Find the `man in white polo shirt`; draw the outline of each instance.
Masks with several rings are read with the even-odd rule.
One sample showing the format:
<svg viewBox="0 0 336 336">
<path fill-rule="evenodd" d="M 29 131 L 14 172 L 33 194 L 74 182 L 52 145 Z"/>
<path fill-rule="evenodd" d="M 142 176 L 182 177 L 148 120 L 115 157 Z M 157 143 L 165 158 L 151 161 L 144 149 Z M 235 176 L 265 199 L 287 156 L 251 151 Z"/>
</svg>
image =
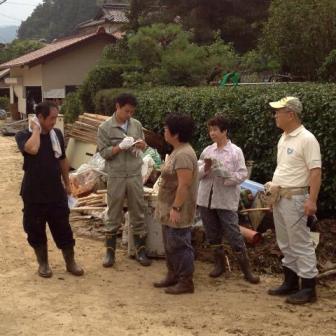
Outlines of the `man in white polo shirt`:
<svg viewBox="0 0 336 336">
<path fill-rule="evenodd" d="M 284 256 L 282 260 L 284 276 L 284 280 L 281 286 L 267 291 L 271 295 L 288 295 L 286 302 L 294 304 L 302 304 L 316 301 L 316 277 L 318 273 L 314 246 L 307 223 L 307 217 L 315 214 L 317 209 L 316 205 L 321 183 L 321 158 L 319 144 L 314 135 L 305 128 L 301 123 L 302 104 L 297 97 L 286 97 L 276 102 L 271 102 L 270 106 L 275 109 L 275 119 L 277 127 L 284 131 L 278 143 L 277 166 L 273 176 L 272 183 L 279 187 L 279 199 L 273 206 L 273 212 L 277 242 Z M 301 287 L 298 279 L 301 278 Z"/>
</svg>

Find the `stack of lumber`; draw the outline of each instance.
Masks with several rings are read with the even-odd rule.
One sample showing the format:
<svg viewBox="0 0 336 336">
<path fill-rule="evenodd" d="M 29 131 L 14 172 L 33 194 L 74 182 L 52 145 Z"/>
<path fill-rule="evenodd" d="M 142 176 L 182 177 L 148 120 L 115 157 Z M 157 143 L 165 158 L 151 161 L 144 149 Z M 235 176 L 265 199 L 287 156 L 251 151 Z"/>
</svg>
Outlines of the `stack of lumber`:
<svg viewBox="0 0 336 336">
<path fill-rule="evenodd" d="M 107 120 L 110 117 L 96 114 L 85 113 L 79 116 L 78 120 L 74 123 L 70 132 L 69 131 L 69 136 L 82 141 L 88 143 L 96 144 L 97 140 L 97 134 L 98 128 L 100 124 Z"/>
<path fill-rule="evenodd" d="M 105 190 L 101 190 L 91 194 L 89 196 L 83 197 L 77 199 L 76 207 L 75 207 L 70 210 L 74 211 L 78 211 L 99 210 L 103 210 L 105 209 L 107 205 L 106 192 Z"/>
<path fill-rule="evenodd" d="M 89 143 L 96 144 L 97 140 L 97 136 L 98 126 L 105 121 L 111 117 L 97 114 L 84 113 L 84 114 L 79 116 L 78 120 L 72 125 L 72 128 L 69 132 L 69 136 L 76 139 Z M 149 146 L 157 149 L 161 153 L 165 153 L 165 142 L 162 136 L 144 128 L 145 140 Z"/>
</svg>

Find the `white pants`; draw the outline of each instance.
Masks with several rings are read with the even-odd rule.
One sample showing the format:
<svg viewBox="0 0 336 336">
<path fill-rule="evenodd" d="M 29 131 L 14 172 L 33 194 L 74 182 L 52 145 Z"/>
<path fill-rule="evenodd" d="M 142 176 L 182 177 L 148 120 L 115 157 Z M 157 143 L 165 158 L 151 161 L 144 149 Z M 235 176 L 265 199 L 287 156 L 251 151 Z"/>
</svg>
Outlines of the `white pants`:
<svg viewBox="0 0 336 336">
<path fill-rule="evenodd" d="M 280 199 L 273 207 L 273 212 L 275 227 L 277 242 L 280 249 L 283 254 L 282 264 L 296 273 L 299 277 L 308 279 L 316 277 L 318 273 L 316 265 L 316 256 L 313 241 L 310 235 L 310 230 L 307 224 L 307 216 L 304 215 L 304 202 L 308 196 L 302 195 L 296 195 L 289 199 L 282 197 Z"/>
</svg>

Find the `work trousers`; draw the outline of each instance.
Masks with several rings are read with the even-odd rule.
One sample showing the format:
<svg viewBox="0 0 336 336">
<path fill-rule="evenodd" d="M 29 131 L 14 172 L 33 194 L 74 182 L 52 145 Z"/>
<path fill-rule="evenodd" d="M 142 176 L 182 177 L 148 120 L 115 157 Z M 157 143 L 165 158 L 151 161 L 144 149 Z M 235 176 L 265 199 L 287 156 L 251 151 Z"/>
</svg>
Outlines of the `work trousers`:
<svg viewBox="0 0 336 336">
<path fill-rule="evenodd" d="M 167 268 L 173 272 L 177 278 L 185 277 L 193 275 L 194 270 L 194 251 L 191 242 L 191 227 L 185 228 L 173 228 L 162 224 L 163 241 L 165 250 Z"/>
<path fill-rule="evenodd" d="M 28 243 L 34 248 L 38 247 L 47 243 L 46 227 L 46 223 L 48 223 L 51 234 L 58 248 L 63 249 L 75 245 L 75 241 L 73 237 L 73 233 L 69 221 L 69 209 L 66 200 L 55 203 L 24 203 L 23 216 L 23 226 L 27 236 Z"/>
<path fill-rule="evenodd" d="M 146 228 L 144 219 L 145 215 L 145 203 L 144 199 L 142 178 L 140 174 L 139 176 L 123 177 L 120 178 L 116 177 L 109 177 L 107 187 L 107 196 L 108 208 L 106 224 L 106 232 L 113 234 L 116 234 L 119 230 L 121 226 L 123 215 L 123 210 L 125 203 L 125 198 L 127 198 L 127 204 L 130 220 L 130 224 L 135 235 L 144 236 L 146 235 Z"/>
<path fill-rule="evenodd" d="M 283 255 L 282 264 L 293 271 L 299 276 L 303 278 L 314 278 L 318 273 L 316 265 L 316 256 L 313 241 L 310 234 L 310 230 L 307 224 L 307 216 L 304 215 L 304 203 L 307 198 L 307 195 L 293 195 L 290 199 L 283 197 L 273 206 L 273 214 L 275 226 L 277 242 L 280 249 Z"/>
<path fill-rule="evenodd" d="M 238 216 L 237 212 L 229 210 L 219 209 L 212 209 L 205 207 L 199 207 L 200 211 L 201 218 L 204 226 L 207 240 L 210 245 L 218 245 L 222 243 L 224 237 L 229 243 L 231 247 L 234 252 L 242 252 L 246 250 L 246 246 L 242 235 L 239 228 L 238 220 Z"/>
</svg>

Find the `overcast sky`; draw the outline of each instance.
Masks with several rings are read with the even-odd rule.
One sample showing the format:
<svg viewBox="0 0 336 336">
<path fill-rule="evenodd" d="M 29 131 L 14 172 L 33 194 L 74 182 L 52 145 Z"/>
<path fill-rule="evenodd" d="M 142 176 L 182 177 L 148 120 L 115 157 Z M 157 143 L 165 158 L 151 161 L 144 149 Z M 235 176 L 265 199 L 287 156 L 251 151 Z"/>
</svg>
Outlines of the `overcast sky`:
<svg viewBox="0 0 336 336">
<path fill-rule="evenodd" d="M 42 0 L 7 0 L 6 2 L 0 5 L 0 26 L 5 26 L 14 25 L 19 26 L 21 22 L 27 18 L 33 11 L 35 7 L 39 4 L 43 2 Z M 4 0 L 0 0 L 0 4 L 1 2 Z"/>
</svg>

